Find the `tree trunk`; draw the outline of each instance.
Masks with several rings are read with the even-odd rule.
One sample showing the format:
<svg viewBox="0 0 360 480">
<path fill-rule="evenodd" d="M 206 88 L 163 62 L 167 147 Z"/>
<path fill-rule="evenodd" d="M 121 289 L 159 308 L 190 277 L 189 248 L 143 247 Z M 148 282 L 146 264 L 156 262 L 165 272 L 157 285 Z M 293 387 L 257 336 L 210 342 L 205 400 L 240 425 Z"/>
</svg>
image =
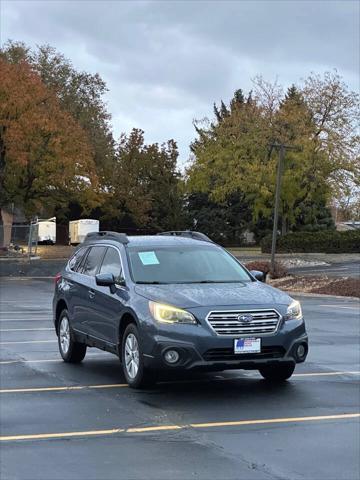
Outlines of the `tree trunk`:
<svg viewBox="0 0 360 480">
<path fill-rule="evenodd" d="M 1 215 L 3 226 L 3 236 L 2 247 L 8 248 L 11 242 L 12 227 L 13 221 L 13 214 L 8 211 L 1 208 Z"/>
</svg>

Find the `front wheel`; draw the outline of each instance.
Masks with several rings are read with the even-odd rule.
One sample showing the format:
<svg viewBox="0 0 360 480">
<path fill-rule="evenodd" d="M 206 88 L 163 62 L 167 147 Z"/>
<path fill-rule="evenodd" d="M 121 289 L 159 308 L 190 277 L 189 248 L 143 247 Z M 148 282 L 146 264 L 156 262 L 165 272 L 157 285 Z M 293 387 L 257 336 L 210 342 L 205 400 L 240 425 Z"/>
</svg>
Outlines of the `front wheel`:
<svg viewBox="0 0 360 480">
<path fill-rule="evenodd" d="M 154 384 L 155 383 L 155 379 L 151 371 L 149 371 L 145 368 L 142 354 L 139 333 L 135 324 L 130 324 L 126 327 L 122 341 L 122 355 L 121 355 L 123 370 L 128 385 L 133 388 L 145 388 Z"/>
<path fill-rule="evenodd" d="M 84 359 L 86 352 L 87 345 L 75 341 L 73 334 L 71 331 L 69 318 L 67 310 L 63 310 L 60 315 L 58 333 L 58 344 L 60 353 L 64 361 L 70 363 L 80 363 Z"/>
<path fill-rule="evenodd" d="M 295 364 L 281 364 L 277 365 L 272 365 L 261 367 L 259 370 L 260 373 L 266 380 L 274 382 L 281 382 L 285 381 L 291 377 L 295 369 Z"/>
</svg>

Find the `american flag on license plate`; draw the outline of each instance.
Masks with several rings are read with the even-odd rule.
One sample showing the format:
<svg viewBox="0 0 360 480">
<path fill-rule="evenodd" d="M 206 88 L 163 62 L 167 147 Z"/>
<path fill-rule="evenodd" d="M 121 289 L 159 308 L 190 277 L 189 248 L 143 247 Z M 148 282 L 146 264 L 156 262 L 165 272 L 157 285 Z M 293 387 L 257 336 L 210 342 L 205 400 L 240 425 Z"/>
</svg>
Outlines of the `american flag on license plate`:
<svg viewBox="0 0 360 480">
<path fill-rule="evenodd" d="M 251 338 L 247 338 L 245 339 L 241 339 L 237 340 L 237 347 L 243 347 L 250 346 L 254 343 L 252 342 L 256 339 Z"/>
</svg>

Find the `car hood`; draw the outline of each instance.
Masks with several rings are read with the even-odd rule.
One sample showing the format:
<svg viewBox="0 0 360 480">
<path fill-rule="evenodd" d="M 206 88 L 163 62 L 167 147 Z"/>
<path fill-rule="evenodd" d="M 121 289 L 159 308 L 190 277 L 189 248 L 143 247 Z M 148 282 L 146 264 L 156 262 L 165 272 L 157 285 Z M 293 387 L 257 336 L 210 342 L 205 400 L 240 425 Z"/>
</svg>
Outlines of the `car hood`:
<svg viewBox="0 0 360 480">
<path fill-rule="evenodd" d="M 291 301 L 290 297 L 286 294 L 270 286 L 260 282 L 243 282 L 245 283 L 191 284 L 151 285 L 136 285 L 135 290 L 138 294 L 150 300 L 173 305 L 182 308 L 191 308 L 203 306 L 238 306 L 242 304 L 251 305 L 272 305 L 279 304 L 288 305 Z"/>
</svg>

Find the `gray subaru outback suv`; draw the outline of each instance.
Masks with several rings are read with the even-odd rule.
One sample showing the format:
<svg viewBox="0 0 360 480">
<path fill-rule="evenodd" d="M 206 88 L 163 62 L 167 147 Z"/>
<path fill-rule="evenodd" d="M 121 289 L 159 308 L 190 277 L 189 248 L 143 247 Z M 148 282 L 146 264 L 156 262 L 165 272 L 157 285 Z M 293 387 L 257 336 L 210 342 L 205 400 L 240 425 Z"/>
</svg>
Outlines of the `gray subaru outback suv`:
<svg viewBox="0 0 360 480">
<path fill-rule="evenodd" d="M 53 304 L 54 321 L 61 356 L 65 362 L 77 363 L 84 359 L 87 347 L 96 347 L 119 356 L 126 379 L 130 387 L 141 388 L 155 381 L 164 370 L 171 371 L 246 369 L 257 369 L 267 381 L 284 381 L 292 375 L 296 364 L 304 361 L 308 351 L 308 340 L 300 303 L 284 293 L 262 282 L 262 272 L 250 272 L 234 257 L 200 232 L 168 232 L 154 236 L 129 236 L 114 232 L 89 233 L 64 268 L 56 277 Z"/>
</svg>

